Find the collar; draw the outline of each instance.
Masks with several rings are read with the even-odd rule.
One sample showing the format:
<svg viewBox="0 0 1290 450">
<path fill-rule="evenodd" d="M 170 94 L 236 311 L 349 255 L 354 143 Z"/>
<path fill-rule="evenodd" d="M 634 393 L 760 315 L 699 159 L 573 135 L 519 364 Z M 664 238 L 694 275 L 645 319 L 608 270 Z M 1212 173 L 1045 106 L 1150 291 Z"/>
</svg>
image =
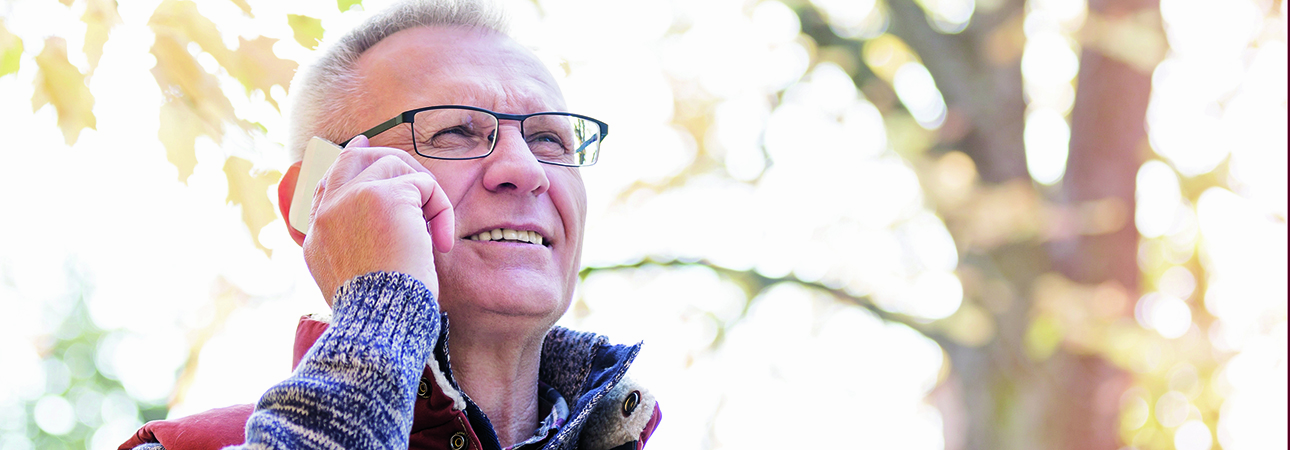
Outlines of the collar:
<svg viewBox="0 0 1290 450">
<path fill-rule="evenodd" d="M 539 381 L 539 415 L 544 417 L 539 423 L 534 435 L 526 440 L 502 450 L 523 450 L 540 448 L 545 442 L 549 436 L 553 436 L 567 421 L 569 416 L 569 411 L 566 400 L 555 389 Z"/>
<path fill-rule="evenodd" d="M 515 446 L 514 450 L 525 450 L 545 442 L 544 448 L 576 448 L 580 432 L 591 416 L 595 406 L 621 381 L 640 349 L 640 343 L 630 346 L 610 344 L 605 336 L 555 326 L 544 339 L 539 370 L 539 399 L 548 398 L 552 405 L 533 437 Z M 450 442 L 460 436 L 480 445 L 465 447 L 501 450 L 487 416 L 463 394 L 452 376 L 450 354 L 448 350 L 448 322 L 446 314 L 441 314 L 442 323 L 433 358 L 423 373 L 415 406 L 410 448 L 442 448 L 444 442 Z M 300 318 L 293 350 L 293 369 L 327 328 L 330 316 L 308 315 Z M 559 404 L 563 404 L 564 413 L 560 414 Z"/>
</svg>

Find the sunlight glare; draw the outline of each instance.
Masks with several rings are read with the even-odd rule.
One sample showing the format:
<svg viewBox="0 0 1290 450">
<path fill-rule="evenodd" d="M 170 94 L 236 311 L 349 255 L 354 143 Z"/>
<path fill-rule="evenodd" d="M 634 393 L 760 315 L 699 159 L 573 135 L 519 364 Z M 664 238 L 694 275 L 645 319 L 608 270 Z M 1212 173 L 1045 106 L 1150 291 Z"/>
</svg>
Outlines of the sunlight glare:
<svg viewBox="0 0 1290 450">
<path fill-rule="evenodd" d="M 1135 206 L 1135 224 L 1142 237 L 1151 238 L 1163 236 L 1173 227 L 1178 216 L 1177 211 L 1182 207 L 1182 196 L 1178 179 L 1173 169 L 1164 163 L 1157 160 L 1150 160 L 1140 166 L 1136 179 Z"/>
<path fill-rule="evenodd" d="M 944 100 L 930 72 L 920 63 L 911 61 L 906 63 L 896 70 L 892 83 L 898 97 L 918 123 L 925 129 L 934 130 L 939 128 L 945 119 L 947 110 Z"/>
<path fill-rule="evenodd" d="M 1026 117 L 1023 133 L 1027 169 L 1032 178 L 1037 182 L 1044 185 L 1053 185 L 1060 181 L 1064 175 L 1069 154 L 1070 128 L 1062 114 L 1047 108 L 1031 108 Z"/>
<path fill-rule="evenodd" d="M 1218 441 L 1224 450 L 1246 450 L 1284 448 L 1287 444 L 1287 433 L 1285 425 L 1287 418 L 1287 323 L 1283 315 L 1280 321 L 1268 334 L 1261 334 L 1228 362 L 1221 373 L 1233 390 L 1225 400 L 1220 411 L 1217 427 Z"/>
<path fill-rule="evenodd" d="M 1189 420 L 1178 427 L 1174 435 L 1175 450 L 1210 450 L 1212 446 L 1213 438 L 1208 426 L 1202 421 L 1198 420 Z"/>
<path fill-rule="evenodd" d="M 976 0 L 921 0 L 920 2 L 929 12 L 928 22 L 939 32 L 947 34 L 956 34 L 966 29 L 976 7 Z"/>
<path fill-rule="evenodd" d="M 1249 42 L 1261 29 L 1263 14 L 1251 0 L 1160 0 L 1160 14 L 1163 19 L 1170 48 L 1177 53 L 1209 59 L 1222 55 L 1232 55 L 1241 53 Z"/>
<path fill-rule="evenodd" d="M 1027 85 L 1034 83 L 1043 86 L 1054 86 L 1069 82 L 1077 75 L 1079 68 L 1079 59 L 1064 36 L 1054 31 L 1049 31 L 1029 36 L 1024 47 L 1021 64 L 1021 71 Z"/>
<path fill-rule="evenodd" d="M 876 28 L 886 28 L 883 24 L 874 25 L 877 9 L 875 0 L 811 0 L 811 3 L 824 12 L 828 21 L 830 28 L 841 36 L 850 38 L 863 37 L 873 37 Z"/>
<path fill-rule="evenodd" d="M 757 4 L 753 11 L 751 18 L 753 24 L 756 29 L 756 35 L 762 38 L 769 44 L 785 44 L 796 38 L 801 30 L 799 19 L 794 11 L 779 1 L 773 0 L 767 0 Z"/>
<path fill-rule="evenodd" d="M 32 413 L 38 427 L 43 431 L 52 435 L 65 435 L 75 427 L 76 423 L 73 407 L 64 397 L 57 395 L 46 395 L 36 402 Z"/>
<path fill-rule="evenodd" d="M 831 412 L 822 416 L 786 416 L 789 426 L 765 427 L 756 417 L 763 415 L 757 399 L 729 396 L 716 419 L 714 434 L 720 445 L 729 448 L 779 448 L 785 442 L 819 447 L 837 443 L 835 435 L 797 432 L 801 427 L 821 424 L 831 428 L 846 427 L 877 446 L 887 448 L 942 449 L 944 444 L 939 411 L 921 400 L 935 384 L 943 361 L 941 351 L 935 343 L 904 325 L 885 323 L 859 308 L 829 302 L 817 292 L 786 284 L 777 286 L 756 299 L 748 317 L 731 330 L 721 358 L 737 389 L 756 389 L 762 391 L 795 391 L 803 409 Z M 880 362 L 898 359 L 905 363 L 879 366 Z M 883 390 L 864 387 L 881 384 Z M 880 341 L 884 345 L 866 345 Z"/>
<path fill-rule="evenodd" d="M 1162 336 L 1168 339 L 1174 339 L 1180 337 L 1192 327 L 1192 315 L 1188 304 L 1179 298 L 1157 292 L 1151 292 L 1141 297 L 1135 307 L 1135 317 L 1142 327 L 1155 330 Z"/>
</svg>

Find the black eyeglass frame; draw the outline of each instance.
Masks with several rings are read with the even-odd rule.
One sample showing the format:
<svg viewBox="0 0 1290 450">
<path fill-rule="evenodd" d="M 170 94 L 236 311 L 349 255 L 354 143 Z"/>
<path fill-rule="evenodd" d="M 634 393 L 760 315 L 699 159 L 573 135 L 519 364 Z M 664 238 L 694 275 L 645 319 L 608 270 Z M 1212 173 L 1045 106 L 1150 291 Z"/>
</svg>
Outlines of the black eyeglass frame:
<svg viewBox="0 0 1290 450">
<path fill-rule="evenodd" d="M 567 116 L 590 121 L 598 125 L 599 133 L 596 137 L 581 145 L 584 147 L 590 143 L 603 141 L 608 133 L 608 124 L 595 118 L 578 114 L 563 112 L 541 112 L 529 114 L 511 114 L 499 113 L 482 108 L 462 105 L 439 105 L 408 110 L 359 134 L 370 139 L 398 125 L 405 123 L 412 125 L 416 114 L 425 111 L 443 109 L 463 109 L 486 113 L 497 119 L 498 123 L 502 120 L 512 120 L 519 121 L 522 135 L 524 120 L 530 117 L 546 115 Z M 489 156 L 494 151 L 497 139 L 496 135 L 490 140 L 488 152 L 480 156 L 462 157 L 451 157 L 433 156 L 422 154 L 416 146 L 416 138 L 414 131 L 413 140 L 414 151 L 420 156 L 432 159 L 445 160 L 461 160 L 480 159 Z M 591 163 L 583 165 L 561 163 L 537 159 L 540 163 L 566 167 L 585 167 L 593 165 L 598 161 L 599 153 L 599 147 L 594 158 Z M 347 146 L 357 135 L 343 142 L 340 147 Z"/>
</svg>

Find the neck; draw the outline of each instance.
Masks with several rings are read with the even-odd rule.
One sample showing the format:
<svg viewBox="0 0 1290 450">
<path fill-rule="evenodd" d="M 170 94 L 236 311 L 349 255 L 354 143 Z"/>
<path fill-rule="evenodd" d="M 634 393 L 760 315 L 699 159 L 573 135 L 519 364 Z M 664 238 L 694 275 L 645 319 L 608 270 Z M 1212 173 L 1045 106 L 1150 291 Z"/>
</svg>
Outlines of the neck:
<svg viewBox="0 0 1290 450">
<path fill-rule="evenodd" d="M 503 449 L 533 436 L 538 422 L 538 379 L 540 355 L 545 332 L 534 338 L 517 339 L 513 336 L 499 336 L 486 330 L 507 329 L 503 327 L 486 326 L 482 327 L 453 327 L 449 337 L 454 377 L 461 388 L 488 417 Z"/>
</svg>

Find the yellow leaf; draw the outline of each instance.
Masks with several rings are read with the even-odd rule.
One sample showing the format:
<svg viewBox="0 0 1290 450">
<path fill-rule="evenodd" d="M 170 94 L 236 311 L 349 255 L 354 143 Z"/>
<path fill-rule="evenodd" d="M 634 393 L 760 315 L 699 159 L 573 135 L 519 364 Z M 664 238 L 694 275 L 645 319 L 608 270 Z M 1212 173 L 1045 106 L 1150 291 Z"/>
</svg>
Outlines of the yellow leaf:
<svg viewBox="0 0 1290 450">
<path fill-rule="evenodd" d="M 220 88 L 218 80 L 200 66 L 173 34 L 156 34 L 154 45 L 151 50 L 157 61 L 152 72 L 166 100 L 161 109 L 159 137 L 167 151 L 167 159 L 179 169 L 178 177 L 181 182 L 185 182 L 195 166 L 194 141 L 199 134 L 209 136 L 217 143 L 222 142 L 226 124 L 233 124 L 245 129 L 252 128 L 251 124 L 236 117 L 231 103 Z"/>
<path fill-rule="evenodd" d="M 271 251 L 260 243 L 258 237 L 260 231 L 263 227 L 277 218 L 277 214 L 268 196 L 268 189 L 279 181 L 281 174 L 275 171 L 264 172 L 257 174 L 251 174 L 253 166 L 251 162 L 238 157 L 230 157 L 226 160 L 224 171 L 228 180 L 229 192 L 227 201 L 241 206 L 242 217 L 256 242 L 257 246 L 271 256 Z"/>
<path fill-rule="evenodd" d="M 172 101 L 166 101 L 160 108 L 160 124 L 158 135 L 160 141 L 166 149 L 167 158 L 178 170 L 178 180 L 185 183 L 192 173 L 197 162 L 194 149 L 197 136 L 203 134 L 209 134 L 205 123 L 182 101 L 176 99 Z"/>
<path fill-rule="evenodd" d="M 212 55 L 220 65 L 243 84 L 248 93 L 257 90 L 263 91 L 270 103 L 277 107 L 277 102 L 268 95 L 271 87 L 276 84 L 286 89 L 298 64 L 277 57 L 272 50 L 272 46 L 277 40 L 261 36 L 249 41 L 240 37 L 237 51 L 230 50 L 224 43 L 215 24 L 200 14 L 193 2 L 186 0 L 163 0 L 149 20 L 149 25 L 158 36 L 165 34 L 178 43 L 180 48 L 186 49 L 188 42 L 195 42 L 206 52 Z M 185 49 L 183 57 L 191 59 Z"/>
<path fill-rule="evenodd" d="M 288 14 L 288 24 L 293 29 L 294 35 L 294 39 L 301 45 L 310 49 L 315 49 L 318 45 L 322 38 L 324 30 L 321 24 L 321 20 L 302 15 Z"/>
<path fill-rule="evenodd" d="M 249 93 L 255 90 L 261 90 L 265 95 L 265 99 L 276 107 L 280 109 L 279 104 L 269 95 L 272 85 L 279 85 L 287 89 L 298 65 L 294 61 L 278 58 L 273 51 L 272 46 L 278 40 L 261 36 L 249 41 L 240 37 L 235 59 L 224 66 L 228 72 L 242 83 Z"/>
<path fill-rule="evenodd" d="M 83 49 L 89 63 L 90 73 L 95 69 L 102 55 L 104 46 L 110 31 L 115 25 L 121 23 L 121 19 L 117 11 L 117 4 L 115 0 L 87 0 L 86 10 L 81 19 L 87 25 Z"/>
<path fill-rule="evenodd" d="M 212 75 L 206 72 L 188 52 L 183 43 L 170 33 L 157 33 L 151 52 L 158 61 L 151 71 L 168 101 L 178 101 L 183 103 L 195 113 L 204 126 L 204 133 L 212 137 L 217 143 L 221 141 L 224 122 L 250 126 L 236 118 L 232 104 L 220 89 L 218 80 Z"/>
<path fill-rule="evenodd" d="M 251 7 L 246 0 L 230 0 L 235 4 L 249 17 L 254 17 L 251 11 Z"/>
<path fill-rule="evenodd" d="M 4 25 L 3 20 L 0 20 L 0 76 L 17 72 L 23 51 L 23 44 L 20 38 L 10 33 Z"/>
<path fill-rule="evenodd" d="M 342 13 L 349 10 L 356 6 L 358 6 L 361 10 L 362 4 L 362 0 L 337 0 L 338 8 Z"/>
<path fill-rule="evenodd" d="M 195 42 L 205 51 L 209 53 L 223 66 L 227 68 L 232 62 L 234 58 L 231 50 L 225 45 L 215 24 L 200 13 L 193 2 L 185 0 L 164 0 L 156 9 L 149 21 L 150 28 L 157 34 L 168 34 L 181 43 L 181 47 L 186 47 L 188 42 Z"/>
<path fill-rule="evenodd" d="M 78 138 L 81 130 L 85 128 L 95 129 L 96 123 L 93 113 L 94 98 L 85 82 L 85 76 L 75 66 L 68 62 L 66 41 L 58 37 L 46 38 L 44 49 L 35 59 L 38 69 L 35 81 L 35 90 L 32 100 L 33 112 L 48 104 L 52 104 L 57 112 L 59 126 L 63 133 L 67 145 L 73 145 Z"/>
</svg>

